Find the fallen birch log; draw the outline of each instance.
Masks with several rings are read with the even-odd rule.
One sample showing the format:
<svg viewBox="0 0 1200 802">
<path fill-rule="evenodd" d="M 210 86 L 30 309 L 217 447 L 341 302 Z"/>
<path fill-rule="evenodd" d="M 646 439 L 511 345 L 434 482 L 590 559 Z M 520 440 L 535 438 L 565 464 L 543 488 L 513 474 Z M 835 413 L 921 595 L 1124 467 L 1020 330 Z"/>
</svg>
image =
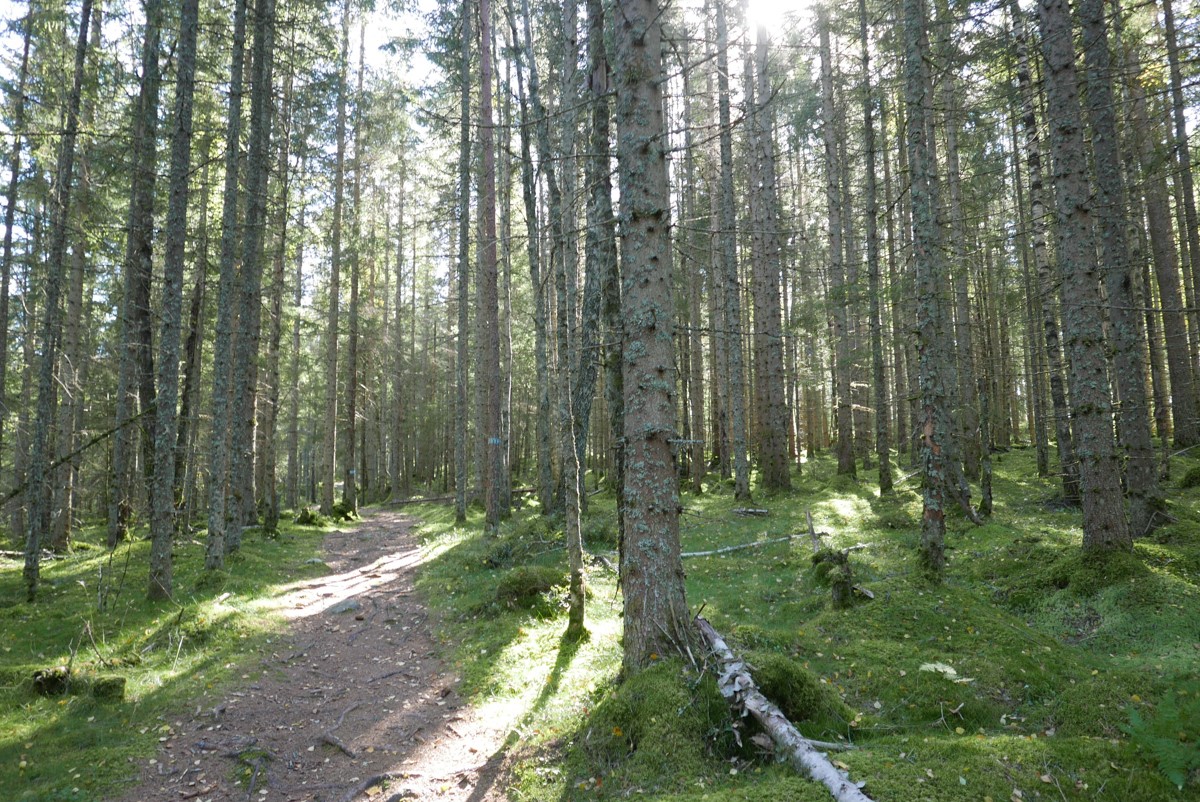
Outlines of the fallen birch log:
<svg viewBox="0 0 1200 802">
<path fill-rule="evenodd" d="M 750 674 L 746 663 L 735 655 L 720 635 L 705 618 L 697 616 L 695 624 L 712 653 L 720 661 L 721 670 L 718 679 L 719 690 L 733 708 L 758 720 L 777 746 L 784 751 L 793 767 L 824 785 L 838 802 L 872 802 L 864 793 L 830 762 L 828 758 L 797 730 L 780 709 L 759 691 Z"/>
</svg>

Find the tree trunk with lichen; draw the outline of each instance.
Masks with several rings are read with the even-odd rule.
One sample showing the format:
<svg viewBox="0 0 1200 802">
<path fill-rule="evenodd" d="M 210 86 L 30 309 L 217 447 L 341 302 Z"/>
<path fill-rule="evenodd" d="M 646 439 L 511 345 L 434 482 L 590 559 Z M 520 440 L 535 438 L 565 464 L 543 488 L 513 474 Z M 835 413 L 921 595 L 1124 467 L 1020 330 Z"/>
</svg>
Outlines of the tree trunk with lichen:
<svg viewBox="0 0 1200 802">
<path fill-rule="evenodd" d="M 624 595 L 624 666 L 627 673 L 637 672 L 658 657 L 686 646 L 693 638 L 686 600 L 679 540 L 677 474 L 673 443 L 676 399 L 673 323 L 674 316 L 669 233 L 669 196 L 665 154 L 668 147 L 663 110 L 662 23 L 657 0 L 633 0 L 623 4 L 615 33 L 616 108 L 624 314 L 624 433 L 626 452 L 623 547 L 619 574 Z"/>
<path fill-rule="evenodd" d="M 903 27 L 905 50 L 905 99 L 907 114 L 907 147 L 911 178 L 912 242 L 917 301 L 920 461 L 922 477 L 923 517 L 920 551 L 925 569 L 938 576 L 944 568 L 945 514 L 949 488 L 955 481 L 949 444 L 953 434 L 946 383 L 953 355 L 948 353 L 946 332 L 948 317 L 942 301 L 942 289 L 947 285 L 948 271 L 937 219 L 939 201 L 932 176 L 935 169 L 928 140 L 930 97 L 924 0 L 903 0 Z"/>
<path fill-rule="evenodd" d="M 1056 202 L 1057 256 L 1063 287 L 1063 320 L 1069 364 L 1068 382 L 1080 472 L 1084 551 L 1132 547 L 1123 505 L 1120 471 L 1113 438 L 1113 414 L 1101 316 L 1095 313 L 1102 305 L 1091 216 L 1092 201 L 1085 155 L 1071 19 L 1066 0 L 1039 0 L 1046 89 L 1050 119 L 1050 142 Z"/>
<path fill-rule="evenodd" d="M 1128 224 L 1126 219 L 1127 197 L 1118 140 L 1107 24 L 1103 0 L 1080 0 L 1077 10 L 1082 22 L 1087 63 L 1087 95 L 1096 175 L 1095 196 L 1104 283 L 1107 293 L 1109 323 L 1114 341 L 1113 370 L 1120 401 L 1117 434 L 1125 453 L 1125 484 L 1129 505 L 1130 529 L 1133 535 L 1146 535 L 1152 526 L 1156 507 L 1161 504 L 1146 398 L 1145 337 L 1135 302 L 1131 256 L 1127 240 Z"/>
</svg>

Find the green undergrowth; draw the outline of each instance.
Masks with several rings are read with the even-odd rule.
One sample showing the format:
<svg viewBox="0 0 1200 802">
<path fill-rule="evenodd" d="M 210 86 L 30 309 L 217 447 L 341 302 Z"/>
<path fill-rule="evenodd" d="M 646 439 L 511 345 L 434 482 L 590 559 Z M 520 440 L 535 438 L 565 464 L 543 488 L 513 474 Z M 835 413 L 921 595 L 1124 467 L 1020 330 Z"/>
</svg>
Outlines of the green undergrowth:
<svg viewBox="0 0 1200 802">
<path fill-rule="evenodd" d="M 1086 559 L 1081 553 L 1080 513 L 1061 504 L 1053 479 L 1036 477 L 1032 448 L 995 454 L 995 513 L 978 528 L 956 512 L 948 517 L 948 568 L 942 584 L 930 584 L 915 559 L 922 511 L 915 477 L 881 500 L 870 471 L 857 481 L 837 476 L 828 456 L 809 462 L 789 493 L 756 493 L 753 506 L 770 510 L 766 517 L 741 516 L 728 483 L 713 481 L 702 495 L 682 495 L 681 541 L 685 553 L 759 542 L 758 547 L 686 559 L 688 598 L 748 661 L 761 685 L 809 737 L 855 745 L 833 756 L 876 799 L 910 801 L 1041 799 L 1173 800 L 1200 797 L 1200 487 L 1167 486 L 1169 522 L 1138 542 L 1133 552 Z M 566 557 L 560 523 L 526 507 L 487 539 L 477 517 L 456 528 L 449 510 L 429 510 L 423 531 L 429 557 L 420 580 L 475 703 L 510 723 L 507 749 L 516 757 L 510 799 L 813 800 L 829 798 L 825 790 L 801 778 L 755 740 L 755 726 L 729 720 L 710 674 L 698 674 L 672 658 L 624 684 L 620 680 L 620 601 L 613 574 L 597 560 L 589 566 L 588 641 L 564 644 Z M 832 610 L 829 584 L 812 564 L 806 510 L 826 548 L 847 549 L 857 591 L 851 609 Z M 584 524 L 587 550 L 616 564 L 614 499 L 595 495 Z M 1179 477 L 1200 466 L 1200 460 L 1176 456 L 1171 469 Z M 507 587 L 521 586 L 521 603 Z"/>
<path fill-rule="evenodd" d="M 153 603 L 145 600 L 149 552 L 144 530 L 109 554 L 102 525 L 79 530 L 71 553 L 43 563 L 37 603 L 26 603 L 20 561 L 0 559 L 0 787 L 6 800 L 96 800 L 113 793 L 140 773 L 136 762 L 148 757 L 179 725 L 168 714 L 185 707 L 212 704 L 225 685 L 262 675 L 263 660 L 284 625 L 278 611 L 285 592 L 296 583 L 326 575 L 329 568 L 318 559 L 324 529 L 285 524 L 271 537 L 250 529 L 240 550 L 228 558 L 225 571 L 205 573 L 203 534 L 178 540 L 174 555 L 174 601 Z M 55 669 L 71 676 L 62 693 L 44 697 L 34 689 L 34 671 Z"/>
</svg>

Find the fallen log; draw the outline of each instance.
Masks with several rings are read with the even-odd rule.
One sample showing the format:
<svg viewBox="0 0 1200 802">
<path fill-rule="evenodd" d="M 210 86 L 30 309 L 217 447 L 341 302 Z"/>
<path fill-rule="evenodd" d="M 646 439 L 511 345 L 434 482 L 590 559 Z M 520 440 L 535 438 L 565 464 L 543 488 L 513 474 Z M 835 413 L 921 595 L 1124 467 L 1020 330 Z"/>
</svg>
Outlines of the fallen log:
<svg viewBox="0 0 1200 802">
<path fill-rule="evenodd" d="M 813 743 L 804 737 L 777 707 L 759 691 L 750 674 L 746 663 L 735 655 L 720 635 L 705 618 L 697 616 L 696 623 L 698 630 L 714 656 L 719 662 L 721 668 L 717 687 L 733 708 L 743 715 L 750 714 L 760 723 L 779 749 L 783 751 L 794 768 L 805 773 L 815 781 L 823 783 L 837 802 L 871 802 L 870 798 L 831 763 L 827 756 L 814 747 Z"/>
</svg>

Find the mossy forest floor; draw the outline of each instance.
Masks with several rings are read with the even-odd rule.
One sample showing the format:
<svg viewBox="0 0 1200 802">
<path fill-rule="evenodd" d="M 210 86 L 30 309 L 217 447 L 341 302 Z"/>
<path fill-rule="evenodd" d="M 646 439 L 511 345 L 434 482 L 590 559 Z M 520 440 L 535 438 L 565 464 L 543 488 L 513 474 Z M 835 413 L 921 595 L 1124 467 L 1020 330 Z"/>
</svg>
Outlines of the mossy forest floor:
<svg viewBox="0 0 1200 802">
<path fill-rule="evenodd" d="M 738 516 L 731 488 L 713 479 L 702 495 L 684 493 L 681 535 L 686 552 L 798 535 L 794 540 L 685 561 L 690 601 L 749 659 L 764 689 L 810 737 L 854 745 L 831 756 L 876 800 L 1200 800 L 1200 487 L 1179 487 L 1200 459 L 1175 457 L 1168 492 L 1170 523 L 1138 542 L 1134 552 L 1088 562 L 1080 553 L 1080 514 L 1058 504 L 1054 481 L 1036 478 L 1031 449 L 996 455 L 996 511 L 985 527 L 951 518 L 946 581 L 931 585 L 917 567 L 920 504 L 914 476 L 892 498 L 879 499 L 871 471 L 856 481 L 838 478 L 826 457 L 806 464 L 791 493 L 754 497 L 766 517 Z M 613 572 L 616 544 L 614 501 L 605 493 L 592 496 L 584 527 L 591 562 L 587 641 L 563 643 L 566 558 L 560 526 L 527 506 L 486 540 L 479 516 L 457 528 L 447 507 L 424 505 L 416 594 L 430 610 L 429 632 L 452 673 L 464 720 L 484 722 L 504 743 L 475 755 L 491 767 L 470 784 L 383 782 L 358 797 L 383 800 L 410 790 L 424 798 L 540 800 L 824 800 L 828 793 L 778 762 L 750 722 L 731 722 L 712 678 L 672 654 L 634 680 L 620 683 L 620 599 Z M 296 584 L 337 573 L 320 559 L 321 529 L 294 526 L 275 538 L 252 536 L 224 576 L 201 578 L 199 542 L 180 543 L 177 604 L 165 608 L 142 601 L 147 543 L 134 541 L 109 558 L 90 532 L 75 553 L 46 566 L 46 593 L 34 607 L 21 601 L 20 564 L 0 561 L 0 797 L 21 800 L 112 799 L 177 737 L 178 720 L 198 721 L 219 701 L 260 690 L 295 649 L 296 626 L 284 620 L 277 599 Z M 867 544 L 850 555 L 856 582 L 875 594 L 846 610 L 832 610 L 828 582 L 812 566 L 805 510 L 832 547 Z M 33 669 L 68 663 L 84 676 L 125 676 L 126 701 L 105 701 L 84 693 L 46 699 L 31 692 Z M 315 741 L 345 706 L 329 695 L 308 737 L 319 760 L 349 761 L 335 745 Z M 254 798 L 337 799 L 347 786 L 332 782 L 306 790 L 258 786 Z M 210 768 L 246 799 L 257 753 Z M 359 682 L 403 668 L 395 655 L 350 668 Z M 407 699 L 375 704 L 346 715 L 367 725 Z M 392 765 L 361 754 L 356 778 Z"/>
</svg>

